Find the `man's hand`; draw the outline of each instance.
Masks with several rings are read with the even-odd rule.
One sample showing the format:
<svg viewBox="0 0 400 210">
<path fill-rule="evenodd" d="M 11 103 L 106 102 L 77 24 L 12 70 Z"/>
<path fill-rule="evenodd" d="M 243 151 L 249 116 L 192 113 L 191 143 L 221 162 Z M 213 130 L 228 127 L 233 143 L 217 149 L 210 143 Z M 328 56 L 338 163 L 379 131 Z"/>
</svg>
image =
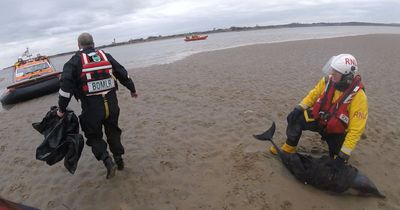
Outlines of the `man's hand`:
<svg viewBox="0 0 400 210">
<path fill-rule="evenodd" d="M 131 97 L 133 98 L 137 98 L 138 96 L 139 95 L 135 92 L 131 92 Z"/>
<path fill-rule="evenodd" d="M 343 169 L 347 163 L 349 158 L 349 156 L 344 153 L 340 151 L 338 155 L 337 155 L 333 161 L 333 168 L 337 171 L 339 171 Z"/>
<path fill-rule="evenodd" d="M 336 158 L 340 158 L 346 163 L 347 163 L 350 157 L 350 156 L 346 154 L 341 151 L 340 151 Z"/>
<path fill-rule="evenodd" d="M 345 159 L 342 158 L 338 156 L 333 160 L 333 164 L 332 166 L 335 171 L 338 172 L 340 171 L 345 167 L 346 163 Z"/>
<path fill-rule="evenodd" d="M 59 108 L 57 111 L 57 116 L 61 118 L 65 115 L 64 114 L 63 112 L 60 112 Z"/>
</svg>

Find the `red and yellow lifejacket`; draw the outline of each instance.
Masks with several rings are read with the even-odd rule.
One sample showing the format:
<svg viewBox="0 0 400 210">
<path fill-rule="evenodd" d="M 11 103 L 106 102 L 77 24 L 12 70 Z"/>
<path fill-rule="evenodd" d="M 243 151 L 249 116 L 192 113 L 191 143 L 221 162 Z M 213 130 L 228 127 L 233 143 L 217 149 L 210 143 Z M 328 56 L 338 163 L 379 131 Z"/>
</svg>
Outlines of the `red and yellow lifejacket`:
<svg viewBox="0 0 400 210">
<path fill-rule="evenodd" d="M 356 93 L 360 90 L 363 89 L 363 85 L 361 81 L 361 76 L 356 75 L 352 82 L 349 86 L 338 99 L 334 102 L 332 102 L 335 90 L 334 83 L 331 77 L 328 81 L 324 93 L 319 97 L 317 101 L 314 105 L 311 110 L 312 117 L 316 120 L 325 128 L 325 132 L 335 134 L 343 134 L 347 128 L 349 123 L 349 117 L 348 106 L 351 102 Z"/>
<path fill-rule="evenodd" d="M 104 94 L 115 88 L 115 82 L 113 78 L 112 64 L 108 60 L 105 54 L 102 50 L 97 50 L 88 54 L 81 52 L 82 71 L 80 77 L 81 81 L 81 85 L 83 93 L 87 96 Z"/>
</svg>

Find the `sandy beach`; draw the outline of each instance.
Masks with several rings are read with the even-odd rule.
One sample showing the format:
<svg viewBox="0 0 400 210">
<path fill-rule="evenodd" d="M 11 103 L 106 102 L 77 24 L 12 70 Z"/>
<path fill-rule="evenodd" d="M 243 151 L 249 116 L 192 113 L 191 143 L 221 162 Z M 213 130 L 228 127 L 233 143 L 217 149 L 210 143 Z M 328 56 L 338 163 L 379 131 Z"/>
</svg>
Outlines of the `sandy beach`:
<svg viewBox="0 0 400 210">
<path fill-rule="evenodd" d="M 11 108 L 0 112 L 0 196 L 10 200 L 43 209 L 86 209 L 128 210 L 133 209 L 159 210 L 186 209 L 218 210 L 223 209 L 302 209 L 306 210 L 315 209 L 333 210 L 338 209 L 400 209 L 400 165 L 398 156 L 400 149 L 400 84 L 400 58 L 400 35 L 366 35 L 362 36 L 255 45 L 196 54 L 171 64 L 128 70 L 134 79 L 139 95 L 138 99 L 131 99 L 128 91 L 122 85 L 118 92 L 121 111 L 120 124 L 125 151 L 126 170 L 118 172 L 112 180 L 105 180 L 106 172 L 102 162 L 96 161 L 89 147 L 85 146 L 75 174 L 70 175 L 61 162 L 51 167 L 35 159 L 35 149 L 43 141 L 42 136 L 32 128 L 31 123 L 40 121 L 51 106 L 57 104 L 58 94 L 53 94 L 18 104 Z M 276 142 L 280 144 L 285 141 L 286 116 L 319 80 L 322 76 L 321 68 L 330 57 L 342 53 L 351 53 L 357 58 L 368 98 L 369 116 L 366 131 L 349 161 L 370 178 L 387 197 L 383 199 L 345 194 L 339 195 L 319 190 L 299 182 L 286 170 L 276 156 L 262 154 L 271 144 L 254 140 L 252 135 L 264 132 L 274 120 L 277 125 Z M 318 134 L 305 132 L 300 142 L 299 151 L 320 154 L 327 153 L 327 145 L 321 141 Z M 81 106 L 73 100 L 69 106 L 79 115 Z"/>
</svg>

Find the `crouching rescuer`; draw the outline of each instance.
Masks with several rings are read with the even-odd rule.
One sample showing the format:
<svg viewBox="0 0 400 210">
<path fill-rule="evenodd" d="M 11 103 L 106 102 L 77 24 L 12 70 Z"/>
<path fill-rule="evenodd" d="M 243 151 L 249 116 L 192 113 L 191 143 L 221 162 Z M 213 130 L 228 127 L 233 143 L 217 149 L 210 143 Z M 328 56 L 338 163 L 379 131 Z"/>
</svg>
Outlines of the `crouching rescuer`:
<svg viewBox="0 0 400 210">
<path fill-rule="evenodd" d="M 286 143 L 282 145 L 282 150 L 288 153 L 294 153 L 299 142 L 303 130 L 307 130 L 320 133 L 321 138 L 327 142 L 329 149 L 329 154 L 331 158 L 335 158 L 335 163 L 340 164 L 346 163 L 365 129 L 368 116 L 368 108 L 367 99 L 359 73 L 356 59 L 351 54 L 340 54 L 331 58 L 323 68 L 323 72 L 328 76 L 322 78 L 318 83 L 287 117 L 288 125 L 286 131 L 287 138 Z M 275 148 L 271 146 L 270 150 L 273 155 L 277 153 Z"/>
<path fill-rule="evenodd" d="M 63 66 L 63 73 L 60 81 L 59 100 L 59 108 L 57 114 L 62 118 L 73 95 L 80 101 L 82 110 L 81 114 L 79 117 L 80 124 L 85 136 L 87 139 L 86 144 L 91 147 L 93 153 L 97 160 L 102 160 L 107 170 L 107 179 L 111 178 L 115 175 L 116 169 L 120 170 L 124 170 L 124 163 L 122 157 L 124 153 L 124 148 L 121 142 L 121 130 L 118 125 L 119 111 L 118 100 L 116 94 L 117 85 L 116 80 L 130 90 L 132 99 L 137 97 L 135 86 L 124 67 L 117 62 L 111 55 L 100 50 L 95 49 L 92 36 L 88 33 L 82 33 L 78 38 L 78 45 L 80 50 L 74 54 L 70 60 Z M 103 126 L 107 138 L 107 142 L 103 140 Z M 107 144 L 114 158 L 114 162 L 107 150 Z"/>
</svg>

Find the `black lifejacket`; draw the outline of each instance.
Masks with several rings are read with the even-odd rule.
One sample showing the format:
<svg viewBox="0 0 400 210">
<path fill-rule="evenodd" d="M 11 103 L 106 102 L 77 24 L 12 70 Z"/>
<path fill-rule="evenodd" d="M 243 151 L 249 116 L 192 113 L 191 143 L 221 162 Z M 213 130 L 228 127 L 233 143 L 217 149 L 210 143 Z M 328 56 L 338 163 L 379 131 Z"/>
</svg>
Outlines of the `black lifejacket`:
<svg viewBox="0 0 400 210">
<path fill-rule="evenodd" d="M 97 50 L 88 54 L 81 52 L 82 71 L 80 77 L 82 91 L 85 96 L 98 95 L 106 93 L 111 90 L 115 89 L 115 84 L 112 67 L 111 63 L 108 60 L 105 54 L 102 50 Z"/>
</svg>

